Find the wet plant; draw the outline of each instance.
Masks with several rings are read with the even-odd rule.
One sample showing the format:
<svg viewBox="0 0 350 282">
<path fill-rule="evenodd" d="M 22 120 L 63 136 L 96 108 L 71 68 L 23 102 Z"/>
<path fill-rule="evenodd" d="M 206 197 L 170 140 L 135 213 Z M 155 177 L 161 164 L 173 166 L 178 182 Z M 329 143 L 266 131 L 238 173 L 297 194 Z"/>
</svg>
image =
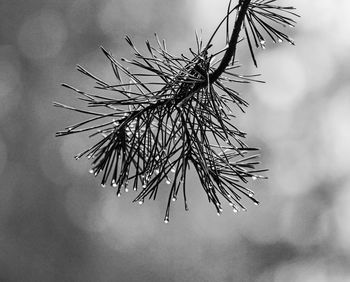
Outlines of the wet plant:
<svg viewBox="0 0 350 282">
<path fill-rule="evenodd" d="M 189 48 L 189 55 L 174 55 L 169 53 L 165 41 L 156 37 L 154 46 L 146 40 L 147 54 L 142 54 L 127 36 L 126 40 L 136 54 L 132 60 L 122 59 L 120 63 L 110 52 L 101 47 L 102 51 L 108 60 L 117 82 L 112 85 L 80 66 L 77 67 L 78 71 L 95 81 L 97 94 L 88 93 L 66 84 L 62 85 L 76 93 L 82 104 L 81 108 L 54 103 L 58 107 L 75 111 L 86 116 L 84 120 L 57 132 L 55 136 L 60 136 L 88 132 L 97 139 L 93 146 L 78 154 L 75 158 L 87 157 L 92 160 L 92 167 L 90 171 L 95 176 L 100 175 L 102 186 L 109 185 L 115 188 L 118 196 L 130 189 L 138 192 L 134 201 L 141 204 L 147 199 L 156 199 L 159 188 L 169 190 L 164 221 L 168 223 L 171 204 L 181 195 L 188 211 L 187 189 L 196 189 L 186 185 L 189 169 L 195 172 L 208 199 L 213 205 L 219 216 L 223 210 L 222 203 L 227 202 L 235 212 L 247 210 L 242 200 L 244 196 L 255 204 L 259 203 L 250 189 L 246 187 L 249 179 L 265 178 L 264 173 L 265 169 L 258 169 L 258 149 L 250 147 L 244 142 L 246 133 L 237 128 L 232 121 L 238 111 L 243 112 L 248 104 L 236 89 L 238 84 L 259 82 L 257 75 L 243 75 L 239 73 L 239 66 L 236 56 L 237 47 L 245 44 L 249 49 L 253 63 L 257 65 L 255 48 L 265 48 L 266 41 L 279 42 L 285 41 L 294 44 L 293 40 L 281 30 L 284 26 L 294 27 L 296 14 L 293 7 L 277 5 L 276 0 L 241 0 L 235 5 L 229 0 L 226 14 L 206 44 L 196 33 L 196 49 Z M 220 29 L 225 29 L 226 35 L 223 49 L 211 53 L 213 41 Z M 131 65 L 130 70 L 126 65 Z"/>
</svg>

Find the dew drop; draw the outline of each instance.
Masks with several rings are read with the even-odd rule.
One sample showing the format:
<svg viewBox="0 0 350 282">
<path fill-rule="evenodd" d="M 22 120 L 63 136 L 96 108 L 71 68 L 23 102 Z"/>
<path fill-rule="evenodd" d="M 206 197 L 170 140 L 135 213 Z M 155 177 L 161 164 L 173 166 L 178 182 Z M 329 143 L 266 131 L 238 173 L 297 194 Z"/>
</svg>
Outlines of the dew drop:
<svg viewBox="0 0 350 282">
<path fill-rule="evenodd" d="M 93 168 L 92 170 L 91 168 L 89 171 L 90 174 L 93 174 L 94 172 Z"/>
<path fill-rule="evenodd" d="M 128 192 L 129 190 L 126 186 L 124 190 L 126 192 Z"/>
<path fill-rule="evenodd" d="M 217 212 L 217 216 L 221 216 L 221 212 Z"/>
<path fill-rule="evenodd" d="M 258 177 L 256 176 L 252 176 L 252 180 L 254 181 L 257 180 Z"/>
<path fill-rule="evenodd" d="M 120 197 L 121 195 L 120 191 L 118 194 L 117 192 L 117 197 Z"/>
<path fill-rule="evenodd" d="M 248 195 L 249 197 L 253 197 L 254 195 L 253 191 L 252 193 L 251 191 Z"/>
<path fill-rule="evenodd" d="M 171 183 L 171 182 L 168 178 L 166 181 L 167 186 L 168 185 L 172 184 Z"/>
<path fill-rule="evenodd" d="M 174 169 L 173 167 L 171 170 L 172 173 L 175 173 L 176 171 L 175 167 Z"/>
<path fill-rule="evenodd" d="M 169 223 L 169 218 L 167 216 L 164 220 L 164 223 L 167 223 L 165 224 Z"/>
<path fill-rule="evenodd" d="M 160 171 L 158 170 L 160 169 L 156 169 L 155 171 L 156 172 L 154 173 L 158 175 Z"/>
<path fill-rule="evenodd" d="M 278 42 L 281 43 L 284 41 L 280 38 L 278 38 Z"/>
<path fill-rule="evenodd" d="M 144 189 L 148 186 L 145 184 L 143 184 L 142 187 Z"/>
<path fill-rule="evenodd" d="M 232 208 L 234 205 L 234 204 L 230 202 L 229 204 Z"/>
<path fill-rule="evenodd" d="M 177 199 L 176 196 L 173 196 L 172 200 L 174 203 Z"/>
<path fill-rule="evenodd" d="M 239 211 L 235 208 L 233 208 L 233 212 L 236 213 Z"/>
<path fill-rule="evenodd" d="M 104 188 L 107 186 L 103 183 L 101 183 L 101 187 Z"/>
<path fill-rule="evenodd" d="M 262 45 L 263 45 L 267 42 L 265 40 L 261 40 L 260 43 Z"/>
<path fill-rule="evenodd" d="M 139 200 L 138 204 L 139 202 L 139 205 L 141 205 L 143 204 L 143 200 Z"/>
</svg>

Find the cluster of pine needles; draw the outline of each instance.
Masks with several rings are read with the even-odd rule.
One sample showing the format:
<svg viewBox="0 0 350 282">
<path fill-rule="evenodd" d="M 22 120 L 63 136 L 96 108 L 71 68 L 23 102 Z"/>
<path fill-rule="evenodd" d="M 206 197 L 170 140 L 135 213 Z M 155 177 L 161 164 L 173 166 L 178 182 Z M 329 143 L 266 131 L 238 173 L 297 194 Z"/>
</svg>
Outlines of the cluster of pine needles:
<svg viewBox="0 0 350 282">
<path fill-rule="evenodd" d="M 266 170 L 255 168 L 259 164 L 257 150 L 243 143 L 246 134 L 232 124 L 235 110 L 243 111 L 249 105 L 234 88 L 239 84 L 258 81 L 254 75 L 248 76 L 238 74 L 239 65 L 235 58 L 236 47 L 243 38 L 237 37 L 242 29 L 255 65 L 254 47 L 265 47 L 265 36 L 271 38 L 273 42 L 281 41 L 294 42 L 290 38 L 279 30 L 278 26 L 294 26 L 295 21 L 289 17 L 295 15 L 292 7 L 282 7 L 275 5 L 275 1 L 241 1 L 233 8 L 230 2 L 226 14 L 206 45 L 196 33 L 196 51 L 189 49 L 189 55 L 174 56 L 168 52 L 165 42 L 156 37 L 156 43 L 153 47 L 150 42 L 146 42 L 147 54 L 143 54 L 135 47 L 130 38 L 126 37 L 127 42 L 135 52 L 135 58 L 131 60 L 122 59 L 122 63 L 116 60 L 111 53 L 100 47 L 110 64 L 117 82 L 113 84 L 108 83 L 80 66 L 76 67 L 80 72 L 96 82 L 95 88 L 107 95 L 90 94 L 66 84 L 62 85 L 74 91 L 85 107 L 80 108 L 54 103 L 55 106 L 75 111 L 89 117 L 56 133 L 59 136 L 88 132 L 98 138 L 95 144 L 77 155 L 76 160 L 84 156 L 92 160 L 91 173 L 96 176 L 101 174 L 101 186 L 110 185 L 115 188 L 118 196 L 130 189 L 139 192 L 134 201 L 142 204 L 146 198 L 156 199 L 159 188 L 169 190 L 164 221 L 168 222 L 171 203 L 177 200 L 178 196 L 182 194 L 186 211 L 188 207 L 186 180 L 190 169 L 196 173 L 205 193 L 219 215 L 223 211 L 222 202 L 226 200 L 235 212 L 246 209 L 241 199 L 247 196 L 255 205 L 259 203 L 251 190 L 246 187 L 249 179 L 266 178 L 260 174 Z M 220 51 L 210 55 L 213 39 L 221 27 L 226 28 L 226 46 Z M 234 26 L 230 37 L 230 26 Z M 132 72 L 125 64 L 131 65 Z"/>
</svg>

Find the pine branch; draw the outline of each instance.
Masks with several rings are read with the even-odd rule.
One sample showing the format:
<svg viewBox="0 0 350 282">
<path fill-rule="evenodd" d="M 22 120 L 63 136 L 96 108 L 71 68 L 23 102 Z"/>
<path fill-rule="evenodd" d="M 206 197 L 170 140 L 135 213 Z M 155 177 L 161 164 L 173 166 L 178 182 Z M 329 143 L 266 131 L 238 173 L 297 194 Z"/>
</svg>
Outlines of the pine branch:
<svg viewBox="0 0 350 282">
<path fill-rule="evenodd" d="M 205 46 L 196 34 L 197 52 L 190 50 L 190 58 L 184 55 L 174 56 L 167 51 L 166 44 L 156 36 L 157 47 L 146 41 L 148 55 L 141 54 L 129 38 L 125 39 L 135 53 L 135 58 L 131 60 L 122 59 L 123 63 L 132 65 L 137 71 L 131 72 L 113 57 L 111 53 L 101 47 L 102 51 L 110 63 L 118 84 L 110 84 L 82 67 L 76 67 L 80 72 L 96 82 L 96 89 L 105 93 L 113 93 L 113 96 L 90 94 L 66 84 L 62 85 L 77 94 L 85 107 L 77 108 L 54 102 L 56 107 L 72 110 L 90 117 L 56 133 L 56 137 L 79 133 L 89 132 L 91 137 L 101 136 L 94 145 L 77 155 L 76 160 L 84 156 L 93 160 L 90 172 L 96 176 L 101 174 L 101 183 L 103 187 L 108 184 L 115 188 L 117 196 L 129 191 L 129 186 L 139 193 L 133 201 L 142 204 L 146 198 L 155 199 L 162 183 L 168 184 L 169 192 L 164 221 L 169 222 L 171 204 L 182 194 L 186 211 L 188 208 L 186 179 L 189 168 L 194 169 L 209 200 L 220 216 L 222 209 L 222 201 L 227 201 L 234 211 L 247 210 L 241 200 L 245 197 L 258 204 L 253 192 L 245 186 L 249 179 L 265 178 L 261 173 L 267 170 L 256 168 L 259 164 L 255 153 L 258 149 L 250 147 L 242 141 L 247 135 L 232 124 L 233 112 L 233 104 L 243 113 L 248 104 L 232 86 L 242 83 L 260 82 L 255 75 L 241 75 L 236 72 L 239 68 L 235 59 L 240 33 L 243 27 L 253 60 L 256 64 L 251 37 L 260 39 L 260 45 L 263 38 L 258 25 L 272 38 L 283 38 L 291 43 L 291 39 L 274 27 L 271 22 L 291 25 L 295 21 L 278 12 L 290 11 L 292 7 L 282 7 L 271 5 L 276 1 L 242 0 L 232 9 L 230 0 L 227 13 Z M 212 39 L 225 22 L 227 47 L 215 54 L 209 54 Z M 228 38 L 231 16 L 235 12 L 236 16 L 230 38 Z M 221 59 L 214 63 L 213 58 L 221 55 Z"/>
</svg>

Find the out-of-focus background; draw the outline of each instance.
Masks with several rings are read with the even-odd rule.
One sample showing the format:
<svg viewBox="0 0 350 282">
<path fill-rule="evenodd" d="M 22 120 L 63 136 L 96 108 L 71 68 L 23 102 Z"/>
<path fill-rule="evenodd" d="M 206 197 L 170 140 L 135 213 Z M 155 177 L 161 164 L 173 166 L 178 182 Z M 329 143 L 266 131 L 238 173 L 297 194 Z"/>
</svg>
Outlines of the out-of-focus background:
<svg viewBox="0 0 350 282">
<path fill-rule="evenodd" d="M 172 208 L 170 224 L 162 221 L 166 203 L 164 191 L 158 201 L 148 201 L 141 207 L 131 203 L 133 192 L 117 199 L 112 188 L 100 188 L 99 181 L 88 174 L 89 164 L 86 160 L 75 161 L 72 156 L 81 151 L 90 142 L 80 135 L 54 139 L 54 132 L 80 119 L 78 114 L 53 108 L 52 100 L 74 105 L 73 95 L 59 84 L 65 82 L 87 90 L 91 84 L 75 70 L 75 65 L 80 64 L 102 77 L 112 78 L 110 66 L 98 47 L 102 45 L 117 57 L 131 57 L 132 53 L 123 39 L 127 33 L 142 51 L 146 39 L 153 40 L 153 32 L 166 39 L 172 53 L 179 54 L 195 46 L 194 31 L 203 29 L 203 38 L 207 39 L 225 12 L 227 1 L 201 0 L 30 0 L 0 0 L 0 281 L 218 281 L 299 282 L 350 281 L 350 63 L 350 4 L 349 0 L 281 1 L 296 6 L 301 17 L 296 29 L 288 30 L 297 43 L 295 47 L 282 43 L 258 52 L 259 69 L 254 69 L 243 42 L 239 50 L 241 63 L 252 67 L 244 68 L 250 73 L 261 73 L 268 84 L 251 85 L 240 89 L 251 105 L 245 114 L 239 114 L 236 122 L 248 135 L 247 144 L 262 147 L 263 166 L 270 168 L 268 180 L 259 180 L 249 184 L 263 203 L 258 207 L 248 204 L 248 212 L 236 215 L 227 207 L 219 218 L 212 206 L 208 204 L 195 176 L 190 181 L 190 211 L 186 213 L 180 200 Z"/>
</svg>

